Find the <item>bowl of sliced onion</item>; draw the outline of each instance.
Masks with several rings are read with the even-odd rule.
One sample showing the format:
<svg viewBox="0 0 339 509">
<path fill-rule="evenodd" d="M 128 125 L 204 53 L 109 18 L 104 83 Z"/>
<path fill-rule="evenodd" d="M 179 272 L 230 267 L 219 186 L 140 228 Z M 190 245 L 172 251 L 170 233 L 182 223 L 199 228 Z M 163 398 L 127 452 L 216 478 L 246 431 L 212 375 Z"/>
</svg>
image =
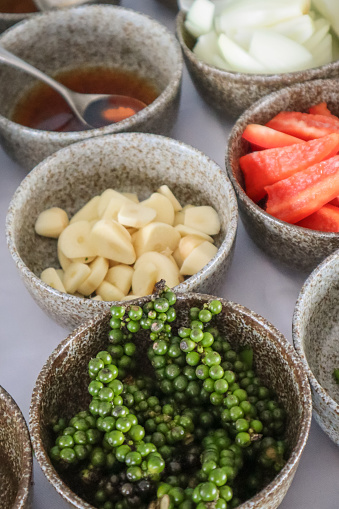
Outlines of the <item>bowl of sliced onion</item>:
<svg viewBox="0 0 339 509">
<path fill-rule="evenodd" d="M 188 69 L 195 85 L 204 99 L 216 109 L 235 118 L 254 102 L 268 93 L 289 85 L 318 78 L 329 78 L 339 76 L 338 46 L 339 22 L 339 7 L 335 1 L 324 2 L 320 0 L 279 0 L 275 1 L 239 0 L 235 1 L 223 0 L 216 2 L 209 0 L 182 0 L 178 3 L 181 9 L 177 17 L 177 33 Z"/>
</svg>

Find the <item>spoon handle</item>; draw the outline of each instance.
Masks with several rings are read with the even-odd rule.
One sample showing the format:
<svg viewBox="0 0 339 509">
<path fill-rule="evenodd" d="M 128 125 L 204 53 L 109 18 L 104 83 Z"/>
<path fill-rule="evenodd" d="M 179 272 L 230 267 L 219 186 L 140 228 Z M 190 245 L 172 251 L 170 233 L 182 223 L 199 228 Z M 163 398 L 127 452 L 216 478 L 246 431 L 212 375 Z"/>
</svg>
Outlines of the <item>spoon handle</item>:
<svg viewBox="0 0 339 509">
<path fill-rule="evenodd" d="M 18 57 L 4 48 L 0 44 L 0 61 L 8 64 L 20 69 L 37 78 L 41 80 L 56 90 L 63 97 L 73 110 L 81 122 L 88 125 L 84 120 L 80 114 L 78 113 L 77 108 L 73 101 L 72 94 L 76 94 L 58 82 L 41 71 Z"/>
</svg>

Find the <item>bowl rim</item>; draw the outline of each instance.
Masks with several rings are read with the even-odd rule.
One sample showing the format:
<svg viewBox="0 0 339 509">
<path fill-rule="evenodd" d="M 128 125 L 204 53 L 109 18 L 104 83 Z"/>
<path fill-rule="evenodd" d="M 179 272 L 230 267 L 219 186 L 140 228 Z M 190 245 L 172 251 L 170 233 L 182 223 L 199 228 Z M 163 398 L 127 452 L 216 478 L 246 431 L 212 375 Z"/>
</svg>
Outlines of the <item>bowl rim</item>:
<svg viewBox="0 0 339 509">
<path fill-rule="evenodd" d="M 228 204 L 230 212 L 230 217 L 225 236 L 215 256 L 198 272 L 175 287 L 177 292 L 187 291 L 191 287 L 195 287 L 203 276 L 206 280 L 214 271 L 215 265 L 224 254 L 229 255 L 235 244 L 238 222 L 238 207 L 234 190 L 226 172 L 222 170 L 218 164 L 201 151 L 183 142 L 165 136 L 146 133 L 118 133 L 108 135 L 89 138 L 63 148 L 49 156 L 35 167 L 21 182 L 15 192 L 9 204 L 6 219 L 5 231 L 8 249 L 23 279 L 28 278 L 32 285 L 58 298 L 62 298 L 64 302 L 77 304 L 80 302 L 88 309 L 98 312 L 119 301 L 97 301 L 90 299 L 86 299 L 69 294 L 60 292 L 46 284 L 24 263 L 17 249 L 13 236 L 13 231 L 16 213 L 15 209 L 19 209 L 18 202 L 22 193 L 30 190 L 32 178 L 38 178 L 43 175 L 53 160 L 65 153 L 76 150 L 80 151 L 84 143 L 97 145 L 105 142 L 111 146 L 113 142 L 131 138 L 140 138 L 140 144 L 145 143 L 150 145 L 155 143 L 159 146 L 170 147 L 176 147 L 183 152 L 188 152 L 200 158 L 216 172 L 228 195 Z"/>
<path fill-rule="evenodd" d="M 297 466 L 307 441 L 311 424 L 312 414 L 312 401 L 310 385 L 302 364 L 293 347 L 278 329 L 264 318 L 246 307 L 219 297 L 205 294 L 188 292 L 177 294 L 177 301 L 194 298 L 201 298 L 209 301 L 215 299 L 220 300 L 224 306 L 230 308 L 239 314 L 249 317 L 265 330 L 272 334 L 272 339 L 280 354 L 284 353 L 291 361 L 290 366 L 298 382 L 300 393 L 300 404 L 302 408 L 300 431 L 297 442 L 283 468 L 268 485 L 252 498 L 240 505 L 238 509 L 251 509 L 268 497 L 272 496 L 287 480 Z M 29 425 L 36 458 L 47 479 L 61 496 L 75 507 L 79 509 L 96 509 L 75 494 L 71 490 L 58 476 L 42 444 L 38 414 L 40 409 L 42 392 L 49 375 L 50 370 L 57 358 L 67 350 L 73 342 L 80 343 L 81 334 L 103 320 L 106 316 L 109 320 L 110 312 L 106 311 L 85 322 L 68 335 L 57 347 L 46 361 L 39 374 L 32 393 L 30 408 L 30 420 Z M 149 300 L 150 296 L 139 298 L 140 305 Z"/>
<path fill-rule="evenodd" d="M 160 109 L 174 97 L 180 89 L 183 71 L 183 58 L 179 43 L 173 34 L 163 24 L 146 14 L 141 13 L 132 9 L 111 4 L 85 4 L 77 7 L 33 13 L 34 17 L 26 18 L 10 27 L 0 35 L 0 42 L 6 49 L 6 37 L 14 35 L 17 30 L 20 34 L 27 28 L 29 29 L 41 20 L 48 24 L 55 19 L 62 18 L 71 18 L 85 14 L 87 19 L 91 19 L 91 13 L 100 12 L 102 16 L 116 13 L 120 16 L 127 16 L 129 21 L 146 21 L 166 36 L 167 46 L 171 48 L 176 58 L 175 68 L 168 83 L 155 100 L 134 115 L 114 124 L 96 128 L 79 131 L 60 132 L 36 129 L 22 125 L 6 117 L 0 113 L 0 122 L 9 128 L 33 139 L 37 139 L 44 142 L 58 142 L 67 141 L 72 143 L 92 137 L 102 135 L 116 133 L 126 130 L 130 131 L 149 119 L 155 117 Z"/>
<path fill-rule="evenodd" d="M 294 347 L 300 359 L 309 379 L 311 386 L 317 394 L 326 404 L 333 408 L 334 412 L 339 416 L 339 402 L 333 399 L 328 392 L 320 383 L 315 376 L 308 362 L 306 354 L 303 345 L 301 329 L 302 329 L 302 319 L 304 312 L 304 308 L 307 307 L 307 297 L 311 292 L 316 283 L 322 275 L 323 270 L 331 266 L 334 261 L 339 261 L 339 248 L 322 261 L 311 273 L 305 281 L 301 289 L 294 309 L 292 321 L 292 338 Z M 313 410 L 317 413 L 316 409 Z"/>
<path fill-rule="evenodd" d="M 0 400 L 4 401 L 10 413 L 10 415 L 16 418 L 16 428 L 24 438 L 24 442 L 22 445 L 22 475 L 19 481 L 18 488 L 15 500 L 11 509 L 24 509 L 31 490 L 33 474 L 33 463 L 31 439 L 26 421 L 19 407 L 13 397 L 0 385 Z"/>
<path fill-rule="evenodd" d="M 197 57 L 185 42 L 183 36 L 184 21 L 187 13 L 183 10 L 180 9 L 176 17 L 176 28 L 178 39 L 186 57 L 201 71 L 208 73 L 212 73 L 217 76 L 227 78 L 232 81 L 250 84 L 254 82 L 258 84 L 271 85 L 278 84 L 287 85 L 292 79 L 296 83 L 300 81 L 305 81 L 317 78 L 322 73 L 339 67 L 339 59 L 320 66 L 303 70 L 283 73 L 267 74 L 244 73 L 222 69 L 207 63 Z M 306 76 L 309 74 L 315 75 L 311 77 Z"/>
<path fill-rule="evenodd" d="M 273 102 L 283 97 L 287 97 L 293 92 L 297 92 L 306 88 L 311 88 L 315 85 L 321 85 L 331 82 L 339 84 L 339 79 L 324 78 L 324 79 L 306 81 L 302 83 L 296 83 L 272 92 L 259 99 L 252 105 L 242 113 L 234 124 L 228 137 L 225 155 L 225 167 L 236 193 L 238 201 L 254 215 L 262 217 L 262 220 L 270 224 L 278 224 L 279 226 L 297 234 L 306 234 L 316 239 L 321 238 L 328 239 L 339 238 L 339 232 L 324 232 L 307 228 L 286 222 L 269 214 L 248 197 L 245 191 L 234 174 L 232 167 L 232 163 L 235 159 L 232 154 L 233 146 L 235 140 L 239 135 L 236 131 L 240 129 L 243 131 L 248 124 L 248 117 L 253 117 L 257 113 L 263 110 Z"/>
</svg>

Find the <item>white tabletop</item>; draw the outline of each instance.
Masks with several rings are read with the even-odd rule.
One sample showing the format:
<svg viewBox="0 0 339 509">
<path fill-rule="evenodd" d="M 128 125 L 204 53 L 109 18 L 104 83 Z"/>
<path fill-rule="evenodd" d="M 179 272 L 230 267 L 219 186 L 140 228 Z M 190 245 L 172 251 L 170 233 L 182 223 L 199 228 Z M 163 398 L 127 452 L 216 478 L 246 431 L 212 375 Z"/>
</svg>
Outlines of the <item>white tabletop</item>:
<svg viewBox="0 0 339 509">
<path fill-rule="evenodd" d="M 1 219 L 0 250 L 0 383 L 13 397 L 20 407 L 27 421 L 32 390 L 40 369 L 52 351 L 68 333 L 47 317 L 35 303 L 23 286 L 6 246 L 4 230 L 6 212 L 11 197 L 25 175 L 25 171 L 8 158 L 0 147 L 0 215 Z M 238 231 L 234 259 L 220 292 L 220 296 L 244 305 L 260 314 L 272 323 L 291 341 L 291 326 L 294 304 L 307 274 L 283 268 L 270 259 L 256 247 L 246 233 L 240 221 Z M 292 486 L 280 507 L 284 509 L 339 509 L 339 450 L 313 420 L 310 435 Z M 186 71 L 184 75 L 180 112 L 171 136 L 201 150 L 223 167 L 226 141 L 233 123 L 216 114 L 198 95 Z M 49 484 L 35 460 L 34 469 L 34 509 L 65 509 L 69 507 Z M 121 4 L 152 16 L 174 31 L 175 12 L 156 0 L 122 0 Z"/>
</svg>

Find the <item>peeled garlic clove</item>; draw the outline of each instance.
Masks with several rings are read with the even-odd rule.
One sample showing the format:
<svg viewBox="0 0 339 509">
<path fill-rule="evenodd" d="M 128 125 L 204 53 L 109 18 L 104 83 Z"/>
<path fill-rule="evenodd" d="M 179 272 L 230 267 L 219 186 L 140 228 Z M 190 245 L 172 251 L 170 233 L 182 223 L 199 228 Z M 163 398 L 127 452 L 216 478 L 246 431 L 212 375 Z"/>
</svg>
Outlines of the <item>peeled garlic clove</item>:
<svg viewBox="0 0 339 509">
<path fill-rule="evenodd" d="M 98 204 L 100 200 L 100 196 L 95 196 L 88 202 L 76 213 L 75 213 L 73 217 L 71 218 L 70 223 L 73 223 L 82 220 L 90 221 L 95 220 L 99 218 L 98 213 Z"/>
<path fill-rule="evenodd" d="M 108 270 L 105 280 L 112 284 L 118 288 L 126 295 L 127 295 L 131 287 L 132 282 L 132 278 L 134 271 L 133 267 L 123 264 L 118 264 Z"/>
<path fill-rule="evenodd" d="M 194 249 L 187 257 L 184 261 L 181 267 L 180 272 L 181 275 L 194 275 L 206 265 L 216 254 L 218 250 L 216 246 L 206 241 L 205 241 Z"/>
<path fill-rule="evenodd" d="M 42 236 L 54 238 L 58 238 L 63 230 L 68 226 L 69 220 L 66 212 L 62 209 L 58 207 L 52 207 L 41 212 L 38 217 L 35 224 L 35 229 L 36 233 Z"/>
<path fill-rule="evenodd" d="M 162 222 L 168 224 L 173 225 L 174 221 L 174 210 L 173 206 L 171 202 L 168 198 L 163 195 L 159 193 L 154 193 L 146 200 L 140 203 L 145 206 L 156 210 L 156 216 L 154 220 L 157 222 Z"/>
<path fill-rule="evenodd" d="M 98 255 L 119 262 L 127 264 L 134 264 L 136 257 L 134 248 L 130 239 L 131 237 L 124 227 L 115 221 L 111 221 L 102 219 L 94 225 L 91 231 L 90 240 L 93 247 L 94 245 Z"/>
<path fill-rule="evenodd" d="M 178 245 L 181 238 L 179 232 L 175 230 L 175 228 L 167 224 L 159 222 L 153 222 L 141 229 L 133 235 L 133 244 L 136 251 L 137 257 L 148 251 L 155 251 L 160 252 L 164 251 L 168 248 L 172 253 Z"/>
<path fill-rule="evenodd" d="M 118 222 L 123 225 L 129 227 L 137 228 L 141 228 L 145 226 L 155 219 L 157 212 L 153 209 L 139 204 L 133 203 L 124 203 L 120 209 L 118 215 Z"/>
<path fill-rule="evenodd" d="M 178 225 L 174 227 L 180 234 L 182 238 L 183 237 L 188 235 L 192 235 L 200 237 L 204 240 L 213 243 L 214 241 L 212 237 L 194 228 L 192 228 L 183 224 L 178 224 Z"/>
<path fill-rule="evenodd" d="M 187 258 L 192 251 L 198 246 L 204 242 L 204 241 L 205 240 L 200 237 L 193 235 L 188 235 L 180 239 L 179 245 L 179 249 L 181 257 L 183 260 Z"/>
<path fill-rule="evenodd" d="M 156 191 L 161 194 L 162 194 L 169 199 L 173 206 L 175 212 L 179 211 L 183 208 L 182 207 L 180 203 L 171 190 L 167 185 L 163 185 Z"/>
<path fill-rule="evenodd" d="M 217 213 L 213 207 L 209 206 L 197 206 L 199 207 L 188 208 L 185 213 L 184 225 L 188 227 L 193 228 L 204 233 L 208 235 L 214 235 L 219 233 L 220 229 L 220 222 L 219 217 Z"/>
<path fill-rule="evenodd" d="M 89 266 L 91 271 L 89 275 L 85 281 L 77 288 L 79 292 L 86 296 L 91 295 L 103 281 L 107 273 L 109 265 L 107 259 L 102 257 L 97 257 Z"/>
<path fill-rule="evenodd" d="M 97 295 L 100 295 L 103 300 L 106 301 L 121 301 L 125 296 L 123 292 L 115 286 L 107 281 L 104 280 L 98 287 L 96 290 Z"/>
<path fill-rule="evenodd" d="M 79 287 L 87 278 L 91 272 L 91 270 L 87 264 L 76 262 L 72 262 L 66 270 L 64 274 L 63 282 L 66 292 L 74 294 Z"/>
<path fill-rule="evenodd" d="M 154 286 L 157 281 L 157 276 L 158 270 L 155 264 L 151 262 L 146 262 L 139 264 L 138 268 L 134 271 L 132 279 L 132 290 L 135 295 L 145 296 L 153 293 Z"/>
<path fill-rule="evenodd" d="M 61 292 L 66 293 L 65 287 L 64 286 L 58 274 L 54 268 L 48 268 L 41 272 L 40 277 L 42 281 L 51 287 Z"/>
<path fill-rule="evenodd" d="M 68 225 L 63 231 L 60 236 L 58 242 L 60 249 L 67 258 L 91 257 L 97 255 L 96 250 L 90 241 L 91 226 L 89 222 L 81 220 Z"/>
</svg>

